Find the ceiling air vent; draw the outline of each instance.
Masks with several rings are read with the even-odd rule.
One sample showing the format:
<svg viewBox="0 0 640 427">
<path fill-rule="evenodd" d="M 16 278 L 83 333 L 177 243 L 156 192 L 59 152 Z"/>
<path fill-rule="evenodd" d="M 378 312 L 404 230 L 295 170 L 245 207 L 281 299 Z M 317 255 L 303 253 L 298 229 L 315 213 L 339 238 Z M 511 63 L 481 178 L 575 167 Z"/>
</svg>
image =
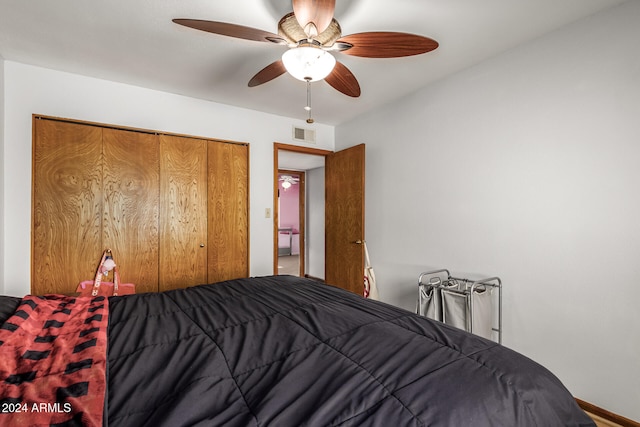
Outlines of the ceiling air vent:
<svg viewBox="0 0 640 427">
<path fill-rule="evenodd" d="M 315 130 L 300 128 L 293 125 L 293 139 L 297 141 L 316 144 Z"/>
</svg>

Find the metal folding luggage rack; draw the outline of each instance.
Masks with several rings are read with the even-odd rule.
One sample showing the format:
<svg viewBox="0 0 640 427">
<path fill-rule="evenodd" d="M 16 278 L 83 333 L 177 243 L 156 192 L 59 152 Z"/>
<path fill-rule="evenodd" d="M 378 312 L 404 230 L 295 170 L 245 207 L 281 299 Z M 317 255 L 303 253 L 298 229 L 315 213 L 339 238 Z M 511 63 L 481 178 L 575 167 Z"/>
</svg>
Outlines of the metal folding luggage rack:
<svg viewBox="0 0 640 427">
<path fill-rule="evenodd" d="M 502 283 L 499 277 L 492 277 L 480 280 L 474 280 L 453 277 L 447 269 L 420 273 L 418 280 L 419 295 L 418 299 L 417 314 L 434 319 L 495 341 L 495 337 L 497 334 L 497 342 L 502 344 Z"/>
</svg>

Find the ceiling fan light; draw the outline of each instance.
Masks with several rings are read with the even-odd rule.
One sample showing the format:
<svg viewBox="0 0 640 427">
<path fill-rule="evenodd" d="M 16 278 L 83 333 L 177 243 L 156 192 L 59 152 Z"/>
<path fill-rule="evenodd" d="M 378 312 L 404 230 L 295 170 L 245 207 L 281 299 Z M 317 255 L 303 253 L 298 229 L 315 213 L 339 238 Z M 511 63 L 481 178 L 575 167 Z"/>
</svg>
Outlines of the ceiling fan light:
<svg viewBox="0 0 640 427">
<path fill-rule="evenodd" d="M 329 75 L 333 69 L 336 63 L 335 57 L 321 48 L 310 46 L 302 46 L 290 49 L 285 52 L 282 57 L 282 61 L 289 74 L 302 81 L 318 81 L 323 79 Z"/>
</svg>

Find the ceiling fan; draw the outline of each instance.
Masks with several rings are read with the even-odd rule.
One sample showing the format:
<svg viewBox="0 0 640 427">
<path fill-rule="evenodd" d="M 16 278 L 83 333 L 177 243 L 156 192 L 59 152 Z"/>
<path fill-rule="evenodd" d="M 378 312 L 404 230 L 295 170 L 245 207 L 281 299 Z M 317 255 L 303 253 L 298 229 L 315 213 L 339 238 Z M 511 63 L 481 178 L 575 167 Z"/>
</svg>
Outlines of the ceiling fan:
<svg viewBox="0 0 640 427">
<path fill-rule="evenodd" d="M 309 83 L 313 81 L 324 80 L 335 89 L 344 94 L 353 97 L 359 97 L 361 93 L 360 85 L 351 71 L 343 64 L 335 59 L 330 52 L 338 52 L 348 55 L 371 58 L 391 58 L 422 54 L 438 48 L 438 42 L 429 38 L 413 34 L 397 32 L 366 32 L 342 36 L 341 27 L 334 17 L 335 0 L 292 0 L 293 12 L 287 14 L 278 22 L 278 34 L 272 33 L 249 27 L 223 22 L 192 19 L 172 19 L 175 23 L 192 28 L 230 37 L 279 44 L 289 48 L 280 59 L 268 65 L 249 80 L 248 86 L 253 87 L 266 83 L 287 72 L 299 79 L 307 82 L 308 92 L 308 105 L 304 108 L 310 110 L 309 91 Z"/>
<path fill-rule="evenodd" d="M 280 175 L 278 180 L 282 182 L 282 186 L 285 190 L 285 191 L 293 185 L 297 185 L 301 178 L 289 175 Z"/>
</svg>

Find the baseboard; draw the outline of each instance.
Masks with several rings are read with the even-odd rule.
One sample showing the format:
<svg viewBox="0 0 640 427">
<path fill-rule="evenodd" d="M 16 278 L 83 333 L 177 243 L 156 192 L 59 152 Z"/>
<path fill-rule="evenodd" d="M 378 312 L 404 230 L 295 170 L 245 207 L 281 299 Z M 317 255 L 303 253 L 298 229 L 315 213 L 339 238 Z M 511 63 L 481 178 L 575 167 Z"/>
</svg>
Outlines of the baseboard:
<svg viewBox="0 0 640 427">
<path fill-rule="evenodd" d="M 640 427 L 640 423 L 616 414 L 592 404 L 577 398 L 575 399 L 578 404 L 584 411 L 594 415 L 608 422 L 612 423 L 612 425 L 624 427 Z"/>
<path fill-rule="evenodd" d="M 319 278 L 305 274 L 304 277 L 310 279 L 324 283 L 324 279 Z"/>
</svg>

